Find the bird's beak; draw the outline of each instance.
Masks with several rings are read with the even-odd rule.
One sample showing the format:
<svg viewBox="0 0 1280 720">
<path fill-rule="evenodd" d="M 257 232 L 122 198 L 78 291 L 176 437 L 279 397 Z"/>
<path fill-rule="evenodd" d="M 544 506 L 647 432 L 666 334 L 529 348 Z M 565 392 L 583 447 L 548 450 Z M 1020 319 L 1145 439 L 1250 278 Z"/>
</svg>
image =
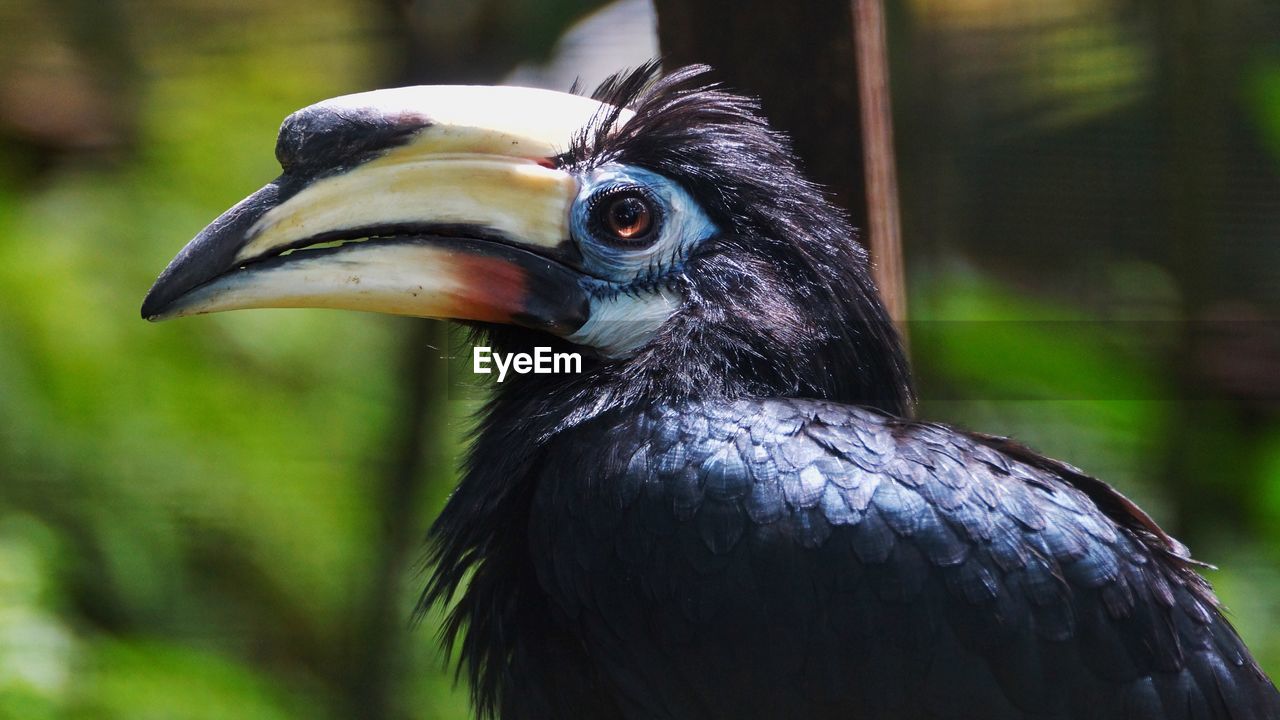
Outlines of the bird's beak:
<svg viewBox="0 0 1280 720">
<path fill-rule="evenodd" d="M 585 323 L 590 310 L 569 229 L 569 210 L 578 190 L 577 180 L 554 161 L 578 133 L 613 109 L 579 96 L 525 88 L 441 86 L 377 91 L 330 100 L 295 113 L 282 124 L 276 152 L 284 171 L 279 178 L 240 202 L 199 233 L 166 268 L 143 301 L 142 316 L 154 320 L 235 309 L 273 307 L 328 307 L 430 317 L 514 323 L 568 337 Z"/>
</svg>

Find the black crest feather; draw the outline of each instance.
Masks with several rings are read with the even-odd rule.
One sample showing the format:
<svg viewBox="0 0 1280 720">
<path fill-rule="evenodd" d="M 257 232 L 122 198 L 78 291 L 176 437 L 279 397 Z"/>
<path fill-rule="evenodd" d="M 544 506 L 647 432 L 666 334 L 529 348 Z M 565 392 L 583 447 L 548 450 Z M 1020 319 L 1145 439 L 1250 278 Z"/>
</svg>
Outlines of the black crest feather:
<svg viewBox="0 0 1280 720">
<path fill-rule="evenodd" d="M 683 185 L 723 231 L 704 247 L 688 273 L 692 287 L 684 288 L 699 328 L 698 348 L 719 377 L 751 378 L 751 383 L 723 390 L 726 395 L 774 394 L 828 399 L 874 407 L 895 415 L 911 415 L 914 396 L 904 352 L 871 278 L 869 258 L 847 216 L 823 190 L 807 180 L 786 136 L 770 128 L 755 99 L 728 91 L 710 80 L 711 68 L 695 65 L 661 74 L 655 62 L 607 79 L 592 95 L 609 107 L 577 135 L 561 162 L 584 169 L 611 162 L 645 167 Z M 655 342 L 653 352 L 670 356 L 675 337 L 669 343 Z M 675 394 L 696 390 L 706 378 L 693 378 Z M 623 107 L 635 113 L 624 125 L 617 127 Z M 814 307 L 830 308 L 820 318 L 810 311 Z M 763 347 L 769 357 L 756 357 Z"/>
</svg>

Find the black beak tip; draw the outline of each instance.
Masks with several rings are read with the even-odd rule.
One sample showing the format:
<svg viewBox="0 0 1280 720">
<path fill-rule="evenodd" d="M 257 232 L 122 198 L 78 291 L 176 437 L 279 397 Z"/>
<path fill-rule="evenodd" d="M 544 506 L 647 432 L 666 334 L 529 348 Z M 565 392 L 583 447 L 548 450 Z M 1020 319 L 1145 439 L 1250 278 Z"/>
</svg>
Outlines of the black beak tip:
<svg viewBox="0 0 1280 720">
<path fill-rule="evenodd" d="M 141 310 L 141 318 L 150 322 L 157 322 L 160 318 L 159 308 L 155 306 L 155 305 L 144 300 L 144 303 Z"/>
<path fill-rule="evenodd" d="M 186 261 L 190 254 L 189 248 L 185 248 L 161 273 L 151 286 L 143 300 L 140 311 L 141 317 L 145 320 L 153 322 L 161 320 L 171 305 L 197 283 L 191 282 L 199 278 L 191 278 L 191 263 Z"/>
<path fill-rule="evenodd" d="M 249 196 L 218 218 L 201 232 L 171 261 L 148 292 L 141 306 L 141 318 L 154 322 L 165 319 L 166 312 L 185 294 L 234 266 L 236 254 L 247 241 L 249 228 L 278 202 L 280 197 L 279 179 Z"/>
<path fill-rule="evenodd" d="M 142 303 L 140 313 L 143 319 L 153 322 L 163 320 L 176 302 L 191 290 L 202 284 L 216 275 L 216 265 L 212 266 L 198 262 L 191 262 L 191 248 L 187 247 L 164 270 L 149 289 Z"/>
<path fill-rule="evenodd" d="M 144 320 L 155 322 L 161 319 L 164 312 L 171 303 L 172 299 L 165 296 L 169 293 L 162 292 L 162 283 L 158 280 L 149 291 L 143 301 L 141 308 L 141 316 Z"/>
</svg>

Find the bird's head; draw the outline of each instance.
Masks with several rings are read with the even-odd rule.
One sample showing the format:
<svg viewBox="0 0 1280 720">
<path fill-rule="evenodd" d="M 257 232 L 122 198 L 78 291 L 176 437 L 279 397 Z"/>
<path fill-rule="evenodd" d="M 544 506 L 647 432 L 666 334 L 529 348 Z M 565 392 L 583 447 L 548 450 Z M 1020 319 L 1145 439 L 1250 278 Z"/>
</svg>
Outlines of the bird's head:
<svg viewBox="0 0 1280 720">
<path fill-rule="evenodd" d="M 846 218 L 802 175 L 786 140 L 768 128 L 753 101 L 706 84 L 704 68 L 686 68 L 662 77 L 650 65 L 607 81 L 592 97 L 512 87 L 446 86 L 383 90 L 342 97 L 305 108 L 283 121 L 276 149 L 284 173 L 219 217 L 184 248 L 159 277 L 143 304 L 143 317 L 154 320 L 235 309 L 270 307 L 328 307 L 469 321 L 488 333 L 496 350 L 507 352 L 543 345 L 579 350 L 586 358 L 586 377 L 563 379 L 582 393 L 610 394 L 610 403 L 653 392 L 681 396 L 774 394 L 828 398 L 907 413 L 912 394 L 903 353 L 869 276 L 867 261 Z"/>
</svg>

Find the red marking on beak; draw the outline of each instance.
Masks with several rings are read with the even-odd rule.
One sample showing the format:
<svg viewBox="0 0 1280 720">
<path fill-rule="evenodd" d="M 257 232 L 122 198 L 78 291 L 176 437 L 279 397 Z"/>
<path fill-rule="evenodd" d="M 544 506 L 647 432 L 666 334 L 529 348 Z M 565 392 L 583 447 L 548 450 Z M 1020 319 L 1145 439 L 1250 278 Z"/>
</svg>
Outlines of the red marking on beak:
<svg viewBox="0 0 1280 720">
<path fill-rule="evenodd" d="M 465 317 L 479 321 L 501 323 L 510 322 L 514 315 L 524 311 L 527 298 L 527 277 L 523 269 L 503 259 L 468 254 L 459 258 L 458 265 L 467 283 L 460 299 L 465 306 Z"/>
</svg>

